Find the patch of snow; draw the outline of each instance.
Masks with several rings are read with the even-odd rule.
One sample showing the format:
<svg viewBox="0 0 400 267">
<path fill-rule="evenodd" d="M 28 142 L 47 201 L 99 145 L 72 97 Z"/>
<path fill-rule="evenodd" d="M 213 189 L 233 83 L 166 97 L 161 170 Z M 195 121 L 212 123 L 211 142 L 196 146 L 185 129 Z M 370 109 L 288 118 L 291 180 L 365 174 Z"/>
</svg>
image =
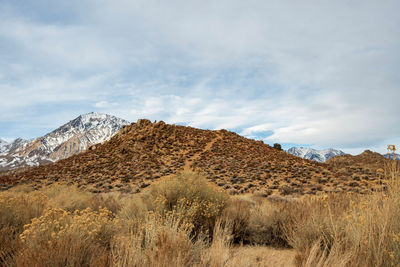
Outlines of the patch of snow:
<svg viewBox="0 0 400 267">
<path fill-rule="evenodd" d="M 346 154 L 342 151 L 330 148 L 329 149 L 319 150 L 314 149 L 310 148 L 298 147 L 292 147 L 287 151 L 288 153 L 302 158 L 307 159 L 313 160 L 319 162 L 324 162 L 329 159 L 335 156 L 339 156 L 344 155 Z"/>
<path fill-rule="evenodd" d="M 389 159 L 393 159 L 393 154 L 391 153 L 387 154 L 382 155 L 384 156 L 384 157 Z M 395 158 L 396 160 L 400 160 L 400 155 L 399 154 L 395 154 Z"/>
<path fill-rule="evenodd" d="M 77 145 L 77 152 L 83 151 L 90 145 L 101 143 L 108 140 L 113 136 L 125 125 L 131 124 L 127 121 L 110 115 L 93 112 L 87 114 L 83 114 L 42 137 L 33 140 L 26 140 L 19 138 L 9 143 L 4 143 L 5 141 L 1 139 L 0 148 L 0 156 L 6 156 L 13 159 L 9 162 L 5 159 L 0 160 L 0 167 L 19 167 L 24 165 L 33 166 L 37 166 L 42 161 L 49 161 L 53 162 L 66 157 L 70 154 L 60 153 L 60 158 L 54 159 L 50 158 L 51 154 L 56 151 L 63 144 L 73 138 Z"/>
</svg>

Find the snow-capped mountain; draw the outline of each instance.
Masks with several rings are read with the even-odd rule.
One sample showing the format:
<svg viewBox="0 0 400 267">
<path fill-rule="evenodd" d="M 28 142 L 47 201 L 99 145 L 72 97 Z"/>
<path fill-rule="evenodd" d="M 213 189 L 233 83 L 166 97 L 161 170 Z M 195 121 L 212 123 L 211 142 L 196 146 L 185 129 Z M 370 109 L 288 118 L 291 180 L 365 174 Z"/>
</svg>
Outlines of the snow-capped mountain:
<svg viewBox="0 0 400 267">
<path fill-rule="evenodd" d="M 1 139 L 0 140 L 0 154 L 7 150 L 7 146 L 9 143 Z"/>
<path fill-rule="evenodd" d="M 36 166 L 43 163 L 52 162 L 69 157 L 82 151 L 94 144 L 101 143 L 109 139 L 114 135 L 125 125 L 131 124 L 127 121 L 110 115 L 92 112 L 87 114 L 82 115 L 51 132 L 42 137 L 32 140 L 17 139 L 10 143 L 0 144 L 0 171 L 8 170 L 19 167 L 30 166 Z"/>
<path fill-rule="evenodd" d="M 324 162 L 329 159 L 335 156 L 339 156 L 344 155 L 346 154 L 342 151 L 330 148 L 331 149 L 318 150 L 310 148 L 298 147 L 291 147 L 287 152 L 293 155 L 301 157 L 305 159 L 308 159 L 313 160 L 319 162 Z"/>
<path fill-rule="evenodd" d="M 389 153 L 391 154 L 385 154 L 383 155 L 384 157 L 389 159 L 393 159 L 393 154 Z M 400 155 L 399 154 L 395 154 L 395 158 L 396 160 L 400 160 Z"/>
</svg>

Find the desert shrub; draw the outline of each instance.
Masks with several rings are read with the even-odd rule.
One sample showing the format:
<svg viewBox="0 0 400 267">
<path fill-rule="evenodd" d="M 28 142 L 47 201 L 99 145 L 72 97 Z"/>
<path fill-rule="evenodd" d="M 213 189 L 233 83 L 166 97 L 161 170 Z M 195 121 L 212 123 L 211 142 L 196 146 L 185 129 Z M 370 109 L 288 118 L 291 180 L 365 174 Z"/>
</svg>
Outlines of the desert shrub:
<svg viewBox="0 0 400 267">
<path fill-rule="evenodd" d="M 150 203 L 146 203 L 146 202 L 142 197 L 141 195 L 137 195 L 135 194 L 123 200 L 122 206 L 118 213 L 118 215 L 121 219 L 128 220 L 138 220 L 144 218 L 147 212 L 150 205 Z"/>
<path fill-rule="evenodd" d="M 232 232 L 233 238 L 233 242 L 237 243 L 245 240 L 246 234 L 248 229 L 250 213 L 250 207 L 251 203 L 247 201 L 241 199 L 235 198 L 231 198 L 227 203 L 222 213 L 221 218 L 221 223 L 231 223 Z"/>
<path fill-rule="evenodd" d="M 0 228 L 11 226 L 15 227 L 16 229 L 20 229 L 33 218 L 41 215 L 47 204 L 48 200 L 46 196 L 41 193 L 37 192 L 32 192 L 27 194 L 23 193 L 11 193 L 3 192 L 0 196 Z"/>
<path fill-rule="evenodd" d="M 290 245 L 300 251 L 305 251 L 310 249 L 314 243 L 320 240 L 322 243 L 322 247 L 330 248 L 339 233 L 336 228 L 341 228 L 343 223 L 342 219 L 344 216 L 347 209 L 351 203 L 352 198 L 357 198 L 357 195 L 325 195 L 321 197 L 317 196 L 313 197 L 312 196 L 304 198 L 298 201 L 291 202 L 289 205 L 290 213 L 293 214 L 291 223 L 289 223 L 284 226 L 286 235 Z M 332 226 L 332 222 L 336 222 L 336 225 Z"/>
<path fill-rule="evenodd" d="M 400 190 L 398 180 L 390 178 L 387 190 L 364 196 L 359 196 L 348 194 L 334 197 L 309 200 L 304 205 L 309 212 L 300 220 L 295 221 L 289 234 L 291 243 L 298 251 L 297 266 L 395 266 L 400 260 L 400 208 Z"/>
<path fill-rule="evenodd" d="M 83 210 L 87 208 L 97 211 L 101 208 L 107 208 L 110 212 L 116 213 L 120 210 L 121 206 L 121 201 L 117 199 L 117 194 L 93 194 L 89 192 L 80 190 L 76 186 L 58 185 L 54 185 L 43 189 L 40 191 L 49 198 L 48 206 L 52 208 L 59 208 L 68 211 L 72 212 L 76 210 Z"/>
<path fill-rule="evenodd" d="M 273 146 L 273 148 L 278 150 L 281 151 L 282 151 L 282 149 L 281 144 L 278 143 L 274 143 Z"/>
<path fill-rule="evenodd" d="M 193 226 L 193 233 L 197 234 L 201 232 L 207 232 L 212 235 L 214 225 L 216 220 L 221 213 L 229 196 L 221 190 L 207 183 L 206 179 L 201 175 L 194 173 L 184 173 L 155 185 L 150 189 L 147 201 L 154 204 L 148 209 L 163 214 L 173 211 L 179 213 L 183 217 L 192 222 Z"/>
<path fill-rule="evenodd" d="M 48 198 L 39 192 L 24 193 L 17 191 L 12 191 L 10 192 L 2 192 L 0 195 L 0 264 L 6 266 L 10 266 L 14 265 L 15 255 L 16 252 L 19 247 L 18 235 L 23 231 L 23 226 L 31 221 L 31 219 L 41 215 L 47 204 Z"/>
<path fill-rule="evenodd" d="M 271 245 L 281 247 L 287 247 L 289 246 L 286 235 L 283 228 L 292 223 L 294 215 L 296 216 L 290 203 L 275 203 L 268 200 L 264 200 L 253 207 L 251 210 L 250 216 L 248 220 L 248 226 L 246 232 L 246 241 L 252 244 L 265 245 Z"/>
<path fill-rule="evenodd" d="M 26 225 L 24 232 L 19 236 L 22 243 L 22 247 L 18 253 L 16 261 L 18 266 L 108 266 L 108 252 L 112 237 L 118 231 L 119 225 L 118 219 L 114 219 L 111 212 L 104 208 L 97 212 L 88 208 L 81 211 L 77 210 L 73 213 L 60 209 L 49 209 L 45 211 L 43 215 L 37 218 L 33 219 L 31 223 Z"/>
<path fill-rule="evenodd" d="M 193 228 L 193 224 L 182 221 L 182 217 L 176 215 L 173 211 L 164 215 L 150 211 L 144 216 L 144 220 L 133 228 L 129 234 L 121 234 L 116 237 L 112 244 L 112 265 L 117 267 L 128 266 L 177 266 L 192 266 L 200 261 L 201 254 L 205 246 L 204 240 L 198 237 L 195 241 L 190 237 Z"/>
<path fill-rule="evenodd" d="M 88 204 L 89 204 L 88 207 L 92 208 L 92 209 L 97 211 L 101 208 L 105 208 L 110 211 L 114 214 L 116 214 L 119 212 L 123 205 L 121 199 L 118 199 L 118 196 L 114 194 L 110 193 L 108 194 L 96 194 L 92 196 Z"/>
<path fill-rule="evenodd" d="M 72 212 L 76 210 L 83 210 L 90 206 L 90 203 L 93 195 L 91 193 L 82 191 L 78 189 L 78 188 L 74 186 L 60 185 L 53 185 L 55 186 L 48 187 L 41 190 L 42 193 L 46 195 L 49 199 L 49 207 L 54 208 L 59 208 L 68 211 Z"/>
</svg>

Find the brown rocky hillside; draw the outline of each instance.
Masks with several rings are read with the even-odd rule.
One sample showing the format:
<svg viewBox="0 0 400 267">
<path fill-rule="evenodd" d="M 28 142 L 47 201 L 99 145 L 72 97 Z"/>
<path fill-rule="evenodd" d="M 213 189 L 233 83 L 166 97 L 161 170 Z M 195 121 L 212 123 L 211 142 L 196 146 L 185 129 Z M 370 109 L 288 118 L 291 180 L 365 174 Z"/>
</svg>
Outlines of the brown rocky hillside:
<svg viewBox="0 0 400 267">
<path fill-rule="evenodd" d="M 322 192 L 339 192 L 344 191 L 367 192 L 378 185 L 377 173 L 370 172 L 368 179 L 358 179 L 363 173 L 355 170 L 356 180 L 351 176 L 342 175 L 334 165 L 323 164 L 293 156 L 285 152 L 276 150 L 260 141 L 245 138 L 235 133 L 224 130 L 213 131 L 166 124 L 161 121 L 153 124 L 148 120 L 139 120 L 138 122 L 124 127 L 112 138 L 103 144 L 90 147 L 87 151 L 52 164 L 35 167 L 21 171 L 13 171 L 0 176 L 0 182 L 3 188 L 7 188 L 15 184 L 24 183 L 34 183 L 36 187 L 59 183 L 75 184 L 79 187 L 94 192 L 120 191 L 125 192 L 138 192 L 149 185 L 162 178 L 183 171 L 198 171 L 204 173 L 209 180 L 232 194 L 238 194 L 256 192 L 266 195 L 273 194 L 314 194 Z"/>
<path fill-rule="evenodd" d="M 353 179 L 372 180 L 376 177 L 381 178 L 390 175 L 389 173 L 392 166 L 393 161 L 384 157 L 384 156 L 378 153 L 367 150 L 359 155 L 353 156 L 351 155 L 337 156 L 330 159 L 325 163 L 331 166 L 335 169 L 339 176 L 351 176 Z M 396 165 L 400 165 L 397 161 Z"/>
<path fill-rule="evenodd" d="M 334 166 L 338 168 L 349 167 L 357 168 L 370 169 L 371 171 L 383 168 L 385 161 L 387 161 L 385 157 L 378 153 L 369 150 L 365 150 L 362 154 L 354 156 L 350 155 L 337 156 L 330 159 L 325 162 L 328 164 Z"/>
</svg>

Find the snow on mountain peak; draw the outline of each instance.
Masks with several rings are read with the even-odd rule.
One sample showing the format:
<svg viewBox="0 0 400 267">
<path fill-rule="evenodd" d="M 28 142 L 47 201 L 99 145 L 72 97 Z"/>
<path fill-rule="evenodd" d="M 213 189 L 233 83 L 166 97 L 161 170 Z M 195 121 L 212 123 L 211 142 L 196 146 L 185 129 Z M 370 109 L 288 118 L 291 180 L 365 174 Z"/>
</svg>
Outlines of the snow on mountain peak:
<svg viewBox="0 0 400 267">
<path fill-rule="evenodd" d="M 0 139 L 0 154 L 6 151 L 7 150 L 7 146 L 9 143 L 7 141 Z"/>
<path fill-rule="evenodd" d="M 109 139 L 125 125 L 131 124 L 127 121 L 110 115 L 94 112 L 81 115 L 67 123 L 41 138 L 41 141 L 48 152 L 52 151 L 62 143 L 77 135 L 85 135 L 87 141 L 80 144 L 79 151 L 84 150 L 89 143 L 92 144 L 104 142 Z"/>
<path fill-rule="evenodd" d="M 113 136 L 125 125 L 131 124 L 127 121 L 110 115 L 94 112 L 83 114 L 45 135 L 34 140 L 27 141 L 19 138 L 8 144 L 3 147 L 0 142 L 0 158 L 0 169 L 4 168 L 8 169 L 23 166 L 33 166 L 38 165 L 43 162 L 51 162 L 71 156 L 84 150 L 91 145 L 104 142 L 108 140 Z"/>
<path fill-rule="evenodd" d="M 330 148 L 328 149 L 318 150 L 310 148 L 298 147 L 291 147 L 287 152 L 293 155 L 298 156 L 302 158 L 313 160 L 319 162 L 324 162 L 329 159 L 335 156 L 345 155 L 346 154 L 342 151 Z"/>
</svg>

